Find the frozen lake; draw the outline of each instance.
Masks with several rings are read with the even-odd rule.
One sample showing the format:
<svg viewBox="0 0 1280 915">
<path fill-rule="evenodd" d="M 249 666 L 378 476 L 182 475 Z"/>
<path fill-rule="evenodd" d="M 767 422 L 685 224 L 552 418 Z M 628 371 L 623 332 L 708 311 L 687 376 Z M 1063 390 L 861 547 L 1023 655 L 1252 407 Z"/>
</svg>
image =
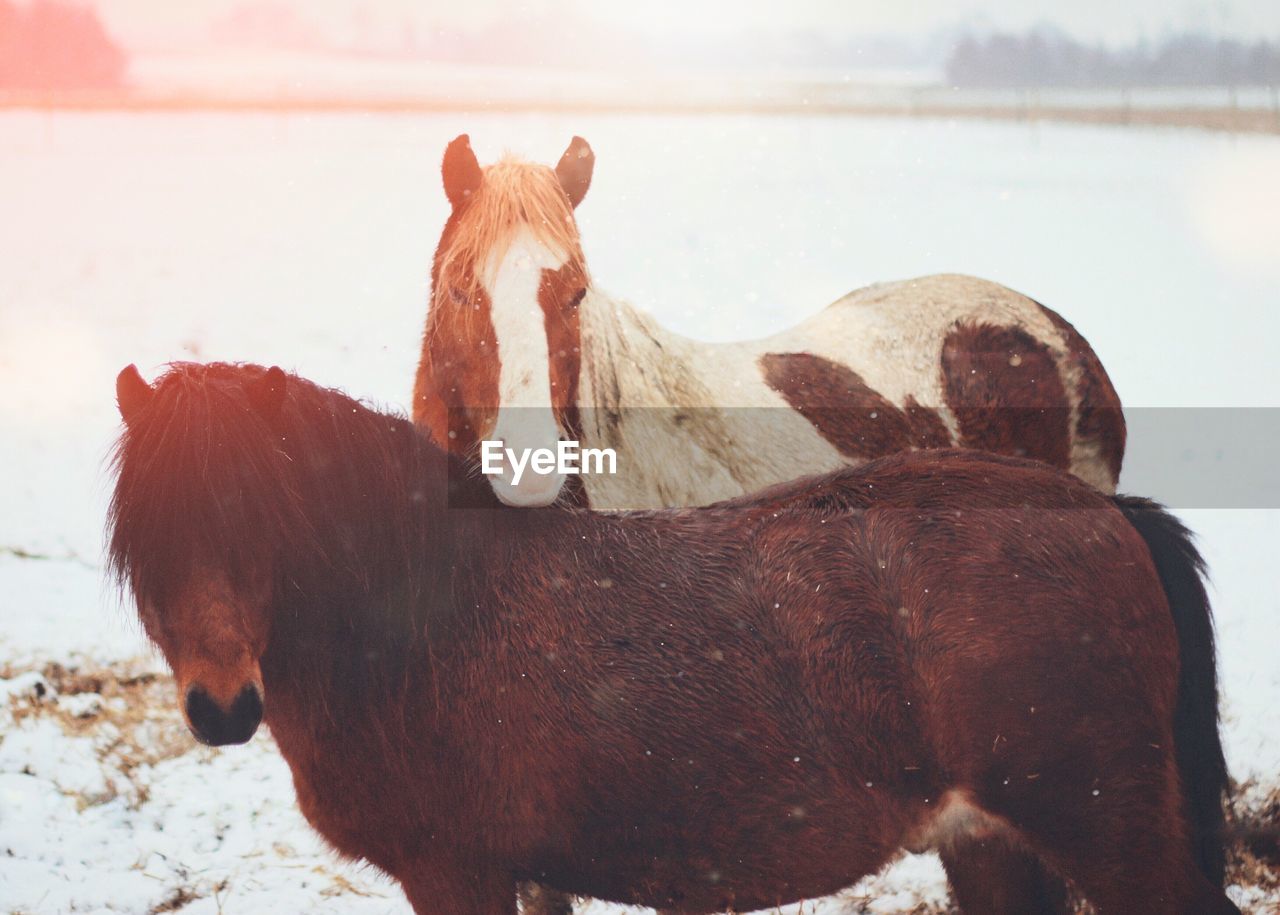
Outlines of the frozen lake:
<svg viewBox="0 0 1280 915">
<path fill-rule="evenodd" d="M 103 457 L 117 432 L 113 377 L 129 361 L 149 376 L 171 358 L 227 359 L 274 363 L 387 405 L 407 406 L 426 301 L 429 261 L 447 210 L 437 166 L 447 140 L 468 131 L 483 163 L 507 149 L 553 164 L 573 133 L 588 138 L 597 156 L 594 183 L 577 216 L 595 281 L 691 336 L 726 340 L 776 331 L 869 282 L 947 271 L 984 275 L 1031 295 L 1075 323 L 1103 360 L 1127 408 L 1280 407 L 1280 137 L 1237 138 L 1217 133 L 907 120 L 727 117 L 139 115 L 4 112 L 0 122 L 0 472 L 0 675 L 74 654 L 110 662 L 140 653 L 141 643 L 98 580 L 106 484 Z M 1280 770 L 1280 654 L 1275 635 L 1280 603 L 1272 578 L 1280 511 L 1204 506 L 1181 514 L 1201 534 L 1216 586 L 1229 758 L 1236 776 L 1274 782 Z M 20 865 L 0 861 L 0 899 L 46 911 L 30 893 L 50 852 L 31 847 Z M 93 909 L 93 874 L 117 865 L 89 857 L 59 869 L 60 898 Z M 23 827 L 4 811 L 4 791 L 32 760 L 0 740 L 0 847 Z M 143 912 L 153 902 L 139 889 L 97 899 L 104 911 Z M 192 849 L 209 868 L 233 868 L 244 846 Z M 284 898 L 267 894 L 240 911 Z M 287 775 L 271 773 L 287 796 Z"/>
</svg>

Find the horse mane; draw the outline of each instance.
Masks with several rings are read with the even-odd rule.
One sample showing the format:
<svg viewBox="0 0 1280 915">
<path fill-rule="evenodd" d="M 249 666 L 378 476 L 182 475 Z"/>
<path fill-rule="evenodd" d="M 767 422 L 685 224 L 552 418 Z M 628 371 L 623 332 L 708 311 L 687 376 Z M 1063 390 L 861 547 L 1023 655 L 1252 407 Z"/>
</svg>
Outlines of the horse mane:
<svg viewBox="0 0 1280 915">
<path fill-rule="evenodd" d="M 207 570 L 221 573 L 235 593 L 248 593 L 261 584 L 264 556 L 280 557 L 272 585 L 276 605 L 299 601 L 309 627 L 345 630 L 365 628 L 380 632 L 379 641 L 414 643 L 424 633 L 420 595 L 432 575 L 426 538 L 443 533 L 426 531 L 423 501 L 458 504 L 448 486 L 461 485 L 472 504 L 496 504 L 483 480 L 471 480 L 463 466 L 426 440 L 406 418 L 376 411 L 342 393 L 291 375 L 277 414 L 265 417 L 254 405 L 249 388 L 266 370 L 256 365 L 175 363 L 154 383 L 151 400 L 127 426 L 111 457 L 117 481 L 108 511 L 108 566 L 118 585 L 142 601 L 162 606 L 195 576 Z M 443 511 L 450 524 L 460 523 L 466 511 Z M 299 593 L 299 581 L 322 582 L 308 594 Z M 372 627 L 354 627 L 360 615 L 374 615 Z"/>
<path fill-rule="evenodd" d="M 705 345 L 663 328 L 653 316 L 625 300 L 613 298 L 591 286 L 580 304 L 581 338 L 581 402 L 590 405 L 596 413 L 640 407 L 717 408 L 717 400 L 695 367 L 700 363 L 699 352 Z"/>
<path fill-rule="evenodd" d="M 497 268 L 520 229 L 530 230 L 536 240 L 566 258 L 575 258 L 585 266 L 580 237 L 570 202 L 552 169 L 508 155 L 498 162 L 484 168 L 482 182 L 443 238 L 436 256 L 438 277 L 433 296 L 433 313 L 436 305 L 475 302 L 489 271 Z"/>
<path fill-rule="evenodd" d="M 277 460 L 278 446 L 267 437 L 263 419 L 253 412 L 242 382 L 263 377 L 260 367 L 172 363 L 154 385 L 150 401 L 126 427 L 110 458 L 116 484 L 108 511 L 108 567 L 121 587 L 132 591 L 139 601 L 163 602 L 174 597 L 198 563 L 220 557 L 215 567 L 226 571 L 234 584 L 246 584 L 256 567 L 254 555 L 263 542 L 289 531 L 293 541 L 315 536 L 299 505 L 302 495 Z"/>
</svg>

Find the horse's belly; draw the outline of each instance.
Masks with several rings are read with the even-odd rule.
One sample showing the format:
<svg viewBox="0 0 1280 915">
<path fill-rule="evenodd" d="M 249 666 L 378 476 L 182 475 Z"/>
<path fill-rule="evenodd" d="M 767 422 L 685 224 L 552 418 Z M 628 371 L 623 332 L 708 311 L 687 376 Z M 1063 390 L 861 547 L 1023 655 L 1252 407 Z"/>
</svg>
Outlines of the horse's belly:
<svg viewBox="0 0 1280 915">
<path fill-rule="evenodd" d="M 889 857 L 878 860 L 874 866 L 859 866 L 857 862 L 827 856 L 809 857 L 802 861 L 784 855 L 776 858 L 745 858 L 722 870 L 723 865 L 706 859 L 678 860 L 668 858 L 653 860 L 633 869 L 624 865 L 618 871 L 576 876 L 561 880 L 550 877 L 548 882 L 567 892 L 599 899 L 660 909 L 673 908 L 693 912 L 753 911 L 832 894 L 855 883 L 862 877 L 879 869 Z"/>
<path fill-rule="evenodd" d="M 657 828 L 629 836 L 612 829 L 575 844 L 574 860 L 558 862 L 544 869 L 548 883 L 566 891 L 595 898 L 654 907 L 711 912 L 755 910 L 833 893 L 878 870 L 898 850 L 889 828 L 867 828 L 866 810 L 829 808 L 825 815 L 811 816 L 798 807 L 772 817 L 728 816 L 725 822 L 690 823 L 687 830 Z M 673 815 L 668 822 L 673 826 L 682 819 Z"/>
</svg>

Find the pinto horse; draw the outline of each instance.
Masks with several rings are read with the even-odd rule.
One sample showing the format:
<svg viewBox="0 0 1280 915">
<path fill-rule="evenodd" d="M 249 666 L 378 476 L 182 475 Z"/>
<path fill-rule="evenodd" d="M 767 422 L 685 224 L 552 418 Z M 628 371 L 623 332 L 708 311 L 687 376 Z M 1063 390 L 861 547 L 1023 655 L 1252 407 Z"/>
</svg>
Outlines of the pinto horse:
<svg viewBox="0 0 1280 915">
<path fill-rule="evenodd" d="M 973 913 L 1039 912 L 1027 862 L 1042 859 L 1104 913 L 1238 913 L 1221 889 L 1224 766 L 1218 734 L 1210 611 L 1189 533 L 1154 503 L 1104 494 L 1043 463 L 960 450 L 901 454 L 712 507 L 629 513 L 499 508 L 488 485 L 404 421 L 272 367 L 177 364 L 151 386 L 130 365 L 116 383 L 125 429 L 117 448 L 108 537 L 111 567 L 135 597 L 142 624 L 173 667 L 188 725 L 202 742 L 241 743 L 265 720 L 292 770 L 302 813 L 337 850 L 396 876 L 418 914 L 513 915 L 518 881 L 535 880 L 556 890 L 687 913 L 754 909 L 833 892 L 880 868 L 901 848 L 940 850 L 961 906 Z"/>
<path fill-rule="evenodd" d="M 1119 399 L 1097 356 L 1073 327 L 1054 312 L 1003 286 L 968 276 L 944 275 L 878 285 L 853 292 L 797 326 L 764 340 L 711 345 L 675 335 L 626 302 L 603 292 L 591 281 L 573 213 L 589 188 L 595 158 L 585 140 L 575 137 L 555 169 L 510 159 L 481 168 L 464 134 L 447 146 L 442 179 L 452 208 L 433 260 L 431 298 L 414 393 L 413 416 L 444 448 L 474 459 L 479 442 L 494 439 L 518 450 L 552 448 L 562 438 L 617 453 L 617 474 L 574 477 L 574 501 L 600 509 L 674 507 L 703 504 L 901 450 L 959 446 L 1034 458 L 1073 472 L 1105 492 L 1114 492 L 1124 452 L 1125 425 Z M 566 481 L 564 473 L 526 473 L 517 481 L 508 464 L 491 482 L 507 505 L 544 505 L 558 497 Z"/>
</svg>

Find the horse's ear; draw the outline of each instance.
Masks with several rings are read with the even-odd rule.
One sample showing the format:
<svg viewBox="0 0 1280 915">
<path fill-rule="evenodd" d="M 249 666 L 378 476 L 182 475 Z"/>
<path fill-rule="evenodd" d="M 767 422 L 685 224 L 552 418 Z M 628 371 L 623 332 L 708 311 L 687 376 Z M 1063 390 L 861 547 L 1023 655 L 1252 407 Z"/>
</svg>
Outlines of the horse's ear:
<svg viewBox="0 0 1280 915">
<path fill-rule="evenodd" d="M 287 377 L 283 370 L 276 366 L 272 366 L 260 378 L 247 383 L 247 391 L 250 403 L 257 412 L 269 420 L 278 416 L 286 393 Z"/>
<path fill-rule="evenodd" d="M 143 378 L 134 364 L 130 364 L 118 374 L 116 384 L 117 406 L 125 423 L 130 424 L 147 404 L 154 395 L 154 391 Z"/>
<path fill-rule="evenodd" d="M 555 169 L 556 176 L 574 208 L 580 204 L 590 186 L 594 165 L 594 154 L 587 142 L 579 136 L 574 136 Z"/>
<path fill-rule="evenodd" d="M 480 186 L 483 176 L 482 170 L 470 145 L 469 135 L 463 133 L 448 144 L 442 163 L 442 173 L 445 192 L 452 206 L 456 209 L 464 203 Z"/>
</svg>

